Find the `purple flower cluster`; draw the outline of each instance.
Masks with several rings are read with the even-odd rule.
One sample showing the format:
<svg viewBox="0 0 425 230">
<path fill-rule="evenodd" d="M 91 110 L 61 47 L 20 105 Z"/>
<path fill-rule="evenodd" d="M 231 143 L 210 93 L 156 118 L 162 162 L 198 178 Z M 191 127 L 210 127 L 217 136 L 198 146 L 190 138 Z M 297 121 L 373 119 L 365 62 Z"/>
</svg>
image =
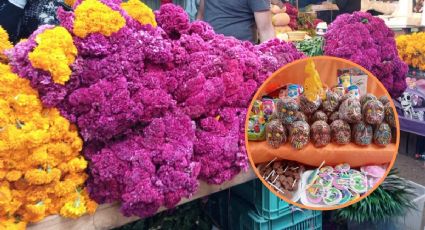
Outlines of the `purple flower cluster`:
<svg viewBox="0 0 425 230">
<path fill-rule="evenodd" d="M 401 95 L 406 88 L 406 83 L 405 79 L 409 67 L 399 58 L 393 32 L 386 26 L 383 20 L 373 16 L 368 13 L 358 12 L 351 14 L 344 14 L 338 17 L 329 27 L 325 36 L 326 40 L 324 48 L 324 54 L 339 57 L 350 60 L 364 67 L 373 73 L 383 84 L 394 99 Z"/>
<path fill-rule="evenodd" d="M 64 85 L 55 84 L 48 73 L 32 67 L 27 55 L 35 48 L 35 35 L 50 27 L 42 27 L 26 41 L 19 43 L 9 54 L 14 71 L 31 81 L 33 87 L 38 90 L 44 105 L 58 108 L 64 116 L 77 125 L 85 143 L 83 151 L 90 163 L 88 186 L 91 197 L 100 203 L 121 201 L 123 214 L 144 217 L 154 214 L 160 206 L 173 207 L 184 197 L 189 197 L 197 191 L 199 178 L 215 185 L 231 179 L 248 165 L 244 139 L 244 128 L 246 109 L 256 89 L 271 73 L 287 63 L 303 57 L 293 45 L 276 40 L 257 46 L 215 33 L 207 23 L 197 21 L 190 24 L 187 14 L 181 8 L 171 4 L 164 5 L 155 13 L 158 24 L 156 28 L 138 23 L 130 18 L 119 8 L 118 1 L 101 0 L 107 5 L 121 13 L 127 21 L 126 26 L 108 37 L 95 33 L 83 38 L 73 36 L 79 54 L 72 67 L 73 72 L 68 82 Z M 72 33 L 74 13 L 60 11 L 59 15 L 63 26 Z"/>
</svg>

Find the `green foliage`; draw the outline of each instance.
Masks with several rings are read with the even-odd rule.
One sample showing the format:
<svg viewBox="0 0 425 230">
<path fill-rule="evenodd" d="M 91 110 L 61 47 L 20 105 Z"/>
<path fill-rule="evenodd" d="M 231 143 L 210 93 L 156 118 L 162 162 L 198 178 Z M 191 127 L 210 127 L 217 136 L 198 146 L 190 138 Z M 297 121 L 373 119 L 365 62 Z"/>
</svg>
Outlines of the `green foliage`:
<svg viewBox="0 0 425 230">
<path fill-rule="evenodd" d="M 317 36 L 310 39 L 306 39 L 302 41 L 296 42 L 296 48 L 303 53 L 308 56 L 319 56 L 323 55 L 323 49 L 324 41 L 323 37 L 319 36 Z"/>
<path fill-rule="evenodd" d="M 414 195 L 412 186 L 407 183 L 407 181 L 397 176 L 398 172 L 397 169 L 392 169 L 388 176 L 378 188 L 366 198 L 350 206 L 343 209 L 336 210 L 336 217 L 341 220 L 353 221 L 360 223 L 368 221 L 374 222 L 381 221 L 386 221 L 397 216 L 404 216 L 409 208 L 415 209 L 416 208 L 411 199 Z"/>
<path fill-rule="evenodd" d="M 187 230 L 210 230 L 212 226 L 211 222 L 208 216 L 204 213 L 203 209 L 204 203 L 200 200 L 195 200 L 195 201 L 179 206 L 172 210 L 162 212 L 150 218 L 138 221 L 128 224 L 116 229 L 117 230 L 166 230 L 170 229 Z"/>
</svg>

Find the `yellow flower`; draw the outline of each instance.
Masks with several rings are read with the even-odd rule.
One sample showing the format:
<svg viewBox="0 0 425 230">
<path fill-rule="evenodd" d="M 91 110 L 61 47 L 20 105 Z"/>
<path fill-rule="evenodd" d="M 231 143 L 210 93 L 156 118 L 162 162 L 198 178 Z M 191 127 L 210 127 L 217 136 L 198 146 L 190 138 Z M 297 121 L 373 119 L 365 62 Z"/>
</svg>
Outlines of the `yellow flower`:
<svg viewBox="0 0 425 230">
<path fill-rule="evenodd" d="M 98 206 L 96 202 L 93 201 L 89 198 L 89 194 L 86 188 L 85 188 L 82 195 L 83 195 L 86 204 L 87 212 L 90 214 L 96 213 L 95 212 Z"/>
<path fill-rule="evenodd" d="M 28 170 L 25 174 L 25 178 L 31 186 L 32 185 L 38 185 L 47 184 L 53 181 L 59 180 L 61 175 L 61 171 L 59 169 L 53 168 L 54 169 L 49 169 L 46 171 L 42 169 L 34 169 Z"/>
<path fill-rule="evenodd" d="M 41 201 L 36 204 L 29 204 L 25 205 L 25 213 L 24 218 L 26 221 L 37 222 L 43 219 L 46 213 L 46 205 Z"/>
<path fill-rule="evenodd" d="M 19 180 L 22 176 L 22 172 L 17 170 L 13 170 L 9 171 L 6 175 L 6 179 L 11 182 L 13 182 Z"/>
<path fill-rule="evenodd" d="M 26 223 L 15 219 L 16 218 L 0 218 L 0 230 L 25 230 L 26 228 Z"/>
<path fill-rule="evenodd" d="M 0 216 L 6 215 L 7 213 L 11 211 L 10 208 L 11 210 L 10 204 L 12 200 L 12 194 L 8 186 L 1 186 L 0 189 Z"/>
<path fill-rule="evenodd" d="M 418 32 L 420 33 L 415 33 L 407 35 L 401 35 L 396 38 L 397 47 L 399 54 L 400 58 L 409 65 L 422 70 L 425 70 L 425 32 Z"/>
<path fill-rule="evenodd" d="M 75 158 L 69 161 L 68 163 L 68 167 L 69 171 L 73 173 L 80 172 L 81 172 L 85 170 L 87 166 L 87 162 L 84 158 L 80 157 L 79 158 Z"/>
<path fill-rule="evenodd" d="M 70 218 L 77 218 L 83 215 L 87 212 L 87 210 L 83 202 L 82 201 L 83 198 L 80 196 L 78 196 L 76 200 L 72 200 L 65 203 L 65 205 L 61 208 L 60 213 L 62 216 Z"/>
<path fill-rule="evenodd" d="M 7 58 L 4 54 L 4 52 L 5 50 L 13 47 L 9 40 L 9 37 L 7 32 L 0 26 L 0 62 L 4 62 L 8 59 Z"/>
<path fill-rule="evenodd" d="M 70 193 L 75 192 L 75 191 L 77 187 L 76 183 L 72 180 L 66 180 L 64 181 L 60 181 L 55 185 L 54 190 L 55 195 L 60 196 L 64 196 Z"/>
<path fill-rule="evenodd" d="M 74 3 L 75 5 L 75 0 L 64 0 L 65 4 L 71 7 L 73 7 Z"/>
<path fill-rule="evenodd" d="M 70 33 L 64 27 L 56 27 L 52 29 L 48 29 L 37 35 L 35 40 L 38 45 L 28 56 L 31 63 L 34 67 L 47 71 L 51 74 L 54 82 L 60 84 L 64 84 L 68 81 L 71 74 L 71 70 L 69 66 L 74 62 L 77 54 L 77 49 L 73 43 L 73 39 Z"/>
<path fill-rule="evenodd" d="M 156 24 L 155 16 L 151 8 L 150 8 L 141 1 L 139 0 L 129 0 L 129 1 L 121 3 L 121 7 L 133 18 L 139 22 L 143 25 L 147 24 L 151 24 L 152 26 L 156 27 L 157 23 Z"/>
<path fill-rule="evenodd" d="M 84 39 L 89 34 L 98 32 L 106 36 L 110 36 L 111 34 L 117 32 L 126 25 L 126 21 L 118 11 L 114 11 L 109 7 L 101 2 L 97 0 L 86 0 L 76 7 L 75 12 L 74 26 L 73 29 L 74 34 Z"/>
</svg>

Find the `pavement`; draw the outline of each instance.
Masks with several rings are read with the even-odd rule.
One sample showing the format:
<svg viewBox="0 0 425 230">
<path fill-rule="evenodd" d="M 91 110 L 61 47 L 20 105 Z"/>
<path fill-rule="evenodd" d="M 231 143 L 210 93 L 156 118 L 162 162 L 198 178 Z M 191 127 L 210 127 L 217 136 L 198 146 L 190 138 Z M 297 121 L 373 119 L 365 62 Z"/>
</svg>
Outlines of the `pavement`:
<svg viewBox="0 0 425 230">
<path fill-rule="evenodd" d="M 425 186 L 425 161 L 421 160 L 417 160 L 410 156 L 407 156 L 402 154 L 398 154 L 393 168 L 397 168 L 399 171 L 399 176 L 417 183 Z"/>
</svg>

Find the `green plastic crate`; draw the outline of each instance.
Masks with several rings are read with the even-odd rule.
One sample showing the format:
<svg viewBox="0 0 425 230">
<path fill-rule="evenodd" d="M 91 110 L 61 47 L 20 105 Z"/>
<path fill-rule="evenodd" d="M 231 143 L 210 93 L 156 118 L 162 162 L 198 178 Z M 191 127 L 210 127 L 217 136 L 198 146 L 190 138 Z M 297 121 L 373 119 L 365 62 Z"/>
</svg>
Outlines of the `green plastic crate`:
<svg viewBox="0 0 425 230">
<path fill-rule="evenodd" d="M 289 204 L 281 199 L 275 195 L 265 187 L 259 179 L 256 179 L 251 181 L 231 188 L 231 192 L 236 194 L 245 200 L 254 205 L 259 215 L 260 216 L 266 219 L 274 219 L 291 212 Z"/>
<path fill-rule="evenodd" d="M 243 200 L 236 197 L 232 197 L 230 209 L 230 214 L 231 218 L 229 221 L 229 229 L 234 230 L 322 230 L 322 212 L 310 210 L 294 211 L 274 219 L 267 219 L 257 214 L 257 212 L 249 207 Z"/>
</svg>

